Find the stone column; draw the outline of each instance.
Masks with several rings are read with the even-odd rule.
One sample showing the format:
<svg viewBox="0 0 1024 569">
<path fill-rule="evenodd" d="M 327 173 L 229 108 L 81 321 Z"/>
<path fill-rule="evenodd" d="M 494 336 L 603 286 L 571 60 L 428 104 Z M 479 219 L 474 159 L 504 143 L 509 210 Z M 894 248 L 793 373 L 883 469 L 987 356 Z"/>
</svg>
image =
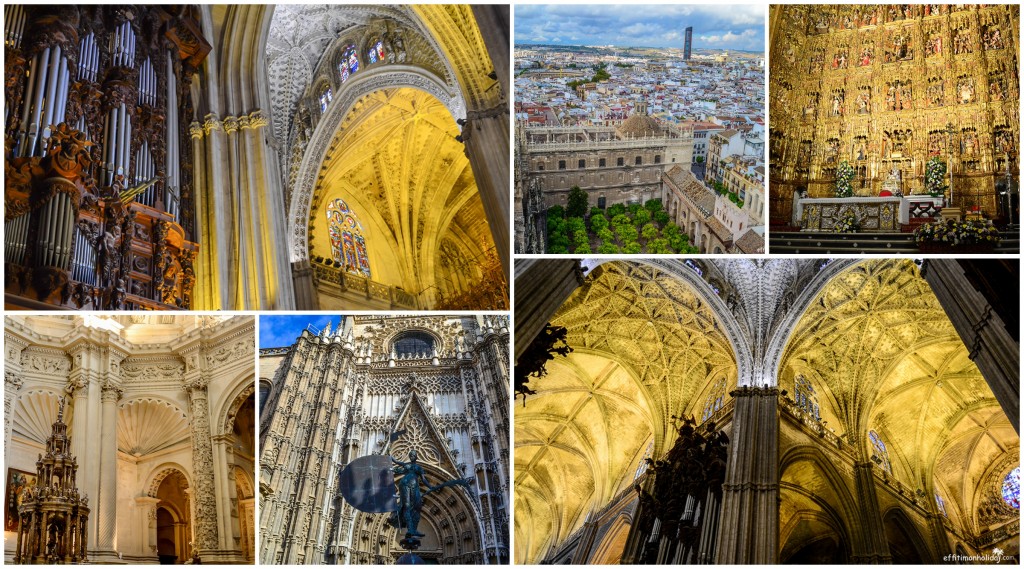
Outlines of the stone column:
<svg viewBox="0 0 1024 569">
<path fill-rule="evenodd" d="M 192 440 L 194 495 L 194 510 L 193 525 L 195 536 L 192 547 L 202 556 L 207 552 L 215 552 L 218 548 L 217 507 L 212 445 L 210 436 L 209 411 L 207 387 L 207 379 L 202 371 L 196 370 L 183 386 L 188 395 L 190 421 Z"/>
<path fill-rule="evenodd" d="M 978 367 L 1010 422 L 1019 434 L 1020 401 L 1019 384 L 1020 357 L 1019 352 L 1019 330 L 1010 330 L 1002 315 L 1017 315 L 1019 308 L 1019 266 L 1016 261 L 932 259 L 927 261 L 921 272 L 931 287 L 957 332 L 969 351 L 969 356 Z M 1009 295 L 1016 295 L 1016 298 L 997 298 Z M 1011 324 L 1019 328 L 1019 321 Z"/>
<path fill-rule="evenodd" d="M 138 554 L 144 556 L 158 556 L 158 551 L 157 544 L 158 532 L 156 512 L 160 499 L 148 496 L 144 496 L 135 498 L 135 503 L 140 513 L 139 520 L 140 526 L 142 530 L 141 548 Z"/>
<path fill-rule="evenodd" d="M 515 354 L 516 360 L 549 322 L 554 314 L 577 288 L 583 283 L 584 275 L 579 261 L 571 259 L 519 259 L 515 265 Z"/>
<path fill-rule="evenodd" d="M 716 564 L 777 564 L 778 546 L 779 471 L 778 440 L 778 389 L 773 387 L 741 387 L 730 393 L 735 401 L 729 455 L 723 492 L 715 560 Z"/>
<path fill-rule="evenodd" d="M 860 519 L 855 521 L 856 526 L 853 530 L 853 554 L 849 562 L 857 564 L 888 564 L 892 562 L 885 533 L 872 470 L 876 466 L 871 461 L 866 459 L 855 462 L 854 467 L 856 490 L 857 513 Z"/>
<path fill-rule="evenodd" d="M 317 297 L 316 289 L 313 283 L 313 270 L 308 259 L 297 261 L 292 263 L 292 275 L 295 298 L 295 307 L 300 310 L 319 309 Z"/>
<path fill-rule="evenodd" d="M 117 531 L 116 509 L 117 505 L 117 403 L 122 395 L 122 390 L 108 379 L 102 388 L 99 472 L 99 494 L 97 502 L 98 527 L 96 544 L 97 554 L 93 556 L 92 561 L 101 563 L 103 558 L 115 561 L 117 556 L 115 542 Z"/>
<path fill-rule="evenodd" d="M 467 112 L 467 118 L 461 134 L 479 192 L 497 252 L 507 279 L 509 276 L 510 250 L 510 197 L 509 175 L 510 171 L 509 156 L 510 145 L 509 110 L 507 104 L 503 102 L 489 109 Z"/>
<path fill-rule="evenodd" d="M 221 434 L 212 437 L 213 461 L 217 500 L 217 517 L 220 539 L 220 549 L 237 553 L 240 548 L 238 542 L 240 534 L 236 508 L 233 504 L 237 499 L 236 485 L 234 480 L 233 465 L 234 461 L 232 447 L 234 436 Z"/>
<path fill-rule="evenodd" d="M 5 333 L 4 377 L 5 375 L 4 392 L 4 449 L 11 449 L 11 420 L 16 411 L 18 395 L 23 384 L 21 364 L 21 352 L 27 345 L 14 336 Z"/>
<path fill-rule="evenodd" d="M 240 505 L 241 513 L 240 518 L 241 540 L 242 552 L 247 562 L 252 562 L 255 557 L 255 535 L 253 526 L 254 518 L 254 498 L 240 499 Z"/>
</svg>

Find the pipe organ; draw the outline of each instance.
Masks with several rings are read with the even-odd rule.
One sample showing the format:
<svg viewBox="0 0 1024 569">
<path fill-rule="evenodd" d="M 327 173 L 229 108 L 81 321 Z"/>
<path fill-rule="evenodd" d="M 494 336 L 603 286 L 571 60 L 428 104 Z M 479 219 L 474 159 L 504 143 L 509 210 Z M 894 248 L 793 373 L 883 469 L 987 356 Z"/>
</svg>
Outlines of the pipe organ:
<svg viewBox="0 0 1024 569">
<path fill-rule="evenodd" d="M 193 75 L 211 49 L 201 33 L 196 10 L 188 7 L 127 6 L 5 6 L 5 65 L 5 303 L 9 308 L 160 309 L 191 308 L 195 258 L 198 250 L 192 178 L 192 145 L 185 134 L 194 114 L 190 92 Z"/>
</svg>

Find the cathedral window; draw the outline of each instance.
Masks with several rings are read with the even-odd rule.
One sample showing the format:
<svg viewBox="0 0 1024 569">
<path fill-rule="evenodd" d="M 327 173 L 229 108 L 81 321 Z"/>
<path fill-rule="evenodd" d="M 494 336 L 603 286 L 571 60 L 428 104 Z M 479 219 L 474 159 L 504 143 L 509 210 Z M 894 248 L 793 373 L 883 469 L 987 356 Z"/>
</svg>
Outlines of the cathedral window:
<svg viewBox="0 0 1024 569">
<path fill-rule="evenodd" d="M 642 158 L 641 156 L 637 156 L 635 159 L 635 165 L 642 165 Z"/>
<path fill-rule="evenodd" d="M 354 45 L 349 45 L 343 50 L 341 60 L 339 64 L 339 72 L 342 83 L 346 82 L 351 75 L 358 71 L 359 67 L 358 55 Z"/>
<path fill-rule="evenodd" d="M 624 166 L 624 159 L 623 157 L 619 157 L 618 159 L 617 157 L 617 166 Z"/>
<path fill-rule="evenodd" d="M 370 278 L 371 274 L 363 229 L 355 215 L 344 201 L 339 198 L 329 203 L 326 212 L 328 223 L 328 232 L 333 259 L 340 263 L 346 272 L 361 275 Z"/>
<path fill-rule="evenodd" d="M 558 169 L 561 170 L 565 170 L 566 168 L 566 164 L 565 160 L 560 160 L 558 164 Z"/>
<path fill-rule="evenodd" d="M 605 167 L 606 165 L 606 159 L 604 158 L 600 158 L 599 161 L 599 167 Z"/>
<path fill-rule="evenodd" d="M 714 386 L 708 396 L 701 416 L 701 423 L 705 422 L 716 412 L 721 409 L 724 404 L 724 400 L 726 385 L 725 379 L 720 379 Z"/>
<path fill-rule="evenodd" d="M 385 54 L 384 47 L 382 41 L 378 40 L 372 45 L 368 51 L 368 60 L 369 64 L 373 64 L 379 61 L 383 61 Z"/>
<path fill-rule="evenodd" d="M 1019 501 L 1019 493 L 1020 471 L 1019 466 L 1008 473 L 1004 479 L 1001 491 L 1004 501 L 1012 507 L 1019 510 L 1020 506 Z"/>
<path fill-rule="evenodd" d="M 936 501 L 938 510 L 943 516 L 948 517 L 945 507 L 944 501 L 938 493 L 936 493 L 935 496 Z"/>
<path fill-rule="evenodd" d="M 582 159 L 578 161 L 578 168 L 582 169 L 586 167 L 586 160 L 584 159 Z"/>
<path fill-rule="evenodd" d="M 325 112 L 328 105 L 332 99 L 332 91 L 330 87 L 325 85 L 322 89 L 320 93 L 318 98 L 319 100 L 321 113 Z"/>
<path fill-rule="evenodd" d="M 652 457 L 653 447 L 653 440 L 648 446 L 643 458 L 639 462 L 635 471 L 634 480 L 638 479 L 647 470 L 648 466 L 647 460 Z"/>
<path fill-rule="evenodd" d="M 872 444 L 874 451 L 872 459 L 890 474 L 892 473 L 891 464 L 885 443 L 875 431 L 871 430 L 869 433 L 869 438 Z"/>
<path fill-rule="evenodd" d="M 434 349 L 434 342 L 432 337 L 427 333 L 413 331 L 404 333 L 397 337 L 393 344 L 393 353 L 397 358 L 426 357 L 432 357 Z"/>
<path fill-rule="evenodd" d="M 655 155 L 654 159 L 654 163 L 656 164 L 660 164 L 661 162 L 661 156 L 659 155 Z"/>
<path fill-rule="evenodd" d="M 271 391 L 271 383 L 262 380 L 259 384 L 259 411 L 261 416 L 269 398 Z"/>
</svg>

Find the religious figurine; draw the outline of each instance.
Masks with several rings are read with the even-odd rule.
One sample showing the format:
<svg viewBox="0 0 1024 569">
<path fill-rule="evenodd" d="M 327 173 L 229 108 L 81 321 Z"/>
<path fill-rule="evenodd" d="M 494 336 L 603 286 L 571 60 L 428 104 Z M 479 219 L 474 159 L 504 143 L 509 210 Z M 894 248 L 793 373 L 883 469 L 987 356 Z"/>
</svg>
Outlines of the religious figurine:
<svg viewBox="0 0 1024 569">
<path fill-rule="evenodd" d="M 972 103 L 975 94 L 973 80 L 969 79 L 965 79 L 960 82 L 959 89 L 959 95 L 961 104 Z"/>
<path fill-rule="evenodd" d="M 872 56 L 870 47 L 865 46 L 863 49 L 861 55 L 861 59 L 860 66 L 870 66 L 872 62 Z"/>
<path fill-rule="evenodd" d="M 393 517 L 392 522 L 398 521 L 396 527 L 404 527 L 406 531 L 406 538 L 417 538 L 425 535 L 417 530 L 421 514 L 424 496 L 430 493 L 449 486 L 460 485 L 468 488 L 473 478 L 451 480 L 436 486 L 431 486 L 425 477 L 423 469 L 417 462 L 417 453 L 414 449 L 409 451 L 409 462 L 402 462 L 390 457 L 395 466 L 393 470 L 396 476 L 400 477 L 396 482 L 399 492 L 399 507 Z M 427 487 L 427 492 L 422 492 L 420 488 L 420 481 Z"/>
<path fill-rule="evenodd" d="M 870 113 L 870 97 L 866 92 L 862 92 L 858 98 L 858 114 L 866 114 Z"/>
</svg>

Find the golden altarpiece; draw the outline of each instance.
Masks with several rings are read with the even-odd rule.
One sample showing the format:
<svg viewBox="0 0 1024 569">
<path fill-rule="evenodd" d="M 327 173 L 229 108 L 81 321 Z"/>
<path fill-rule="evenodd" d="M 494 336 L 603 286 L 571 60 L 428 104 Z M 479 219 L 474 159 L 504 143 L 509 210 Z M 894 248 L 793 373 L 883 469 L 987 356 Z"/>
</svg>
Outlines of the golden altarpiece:
<svg viewBox="0 0 1024 569">
<path fill-rule="evenodd" d="M 212 47 L 203 39 L 196 11 L 187 7 L 54 5 L 50 6 L 5 6 L 5 305 L 16 308 L 149 309 L 191 308 L 195 272 L 193 267 L 198 249 L 192 183 L 192 144 L 188 128 L 193 115 L 190 91 L 193 74 Z"/>
<path fill-rule="evenodd" d="M 1007 205 L 1001 191 L 1008 175 L 1017 184 L 1019 125 L 1019 7 L 1014 5 L 858 5 L 772 6 L 770 17 L 770 177 L 773 196 L 770 215 L 774 223 L 788 224 L 796 191 L 812 197 L 833 197 L 838 165 L 846 160 L 854 169 L 854 196 L 878 196 L 884 184 L 898 181 L 902 195 L 925 194 L 925 163 L 937 156 L 953 173 L 953 206 L 962 210 L 979 210 L 989 217 L 998 217 Z"/>
</svg>

